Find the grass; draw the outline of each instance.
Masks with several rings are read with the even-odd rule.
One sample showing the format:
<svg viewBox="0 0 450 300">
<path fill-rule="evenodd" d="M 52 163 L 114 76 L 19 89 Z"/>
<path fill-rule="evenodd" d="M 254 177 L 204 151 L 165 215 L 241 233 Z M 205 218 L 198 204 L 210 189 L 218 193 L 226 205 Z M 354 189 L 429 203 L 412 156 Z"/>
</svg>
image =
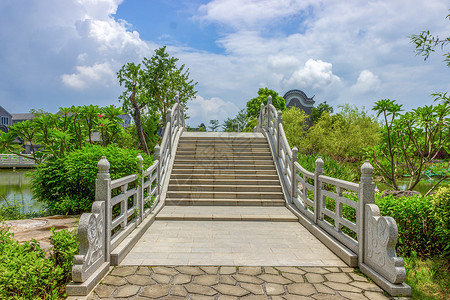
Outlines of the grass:
<svg viewBox="0 0 450 300">
<path fill-rule="evenodd" d="M 406 284 L 410 285 L 412 289 L 412 299 L 437 300 L 450 299 L 450 262 L 448 259 L 436 257 L 430 258 L 418 258 L 414 256 L 404 258 L 405 262 L 406 276 Z"/>
</svg>

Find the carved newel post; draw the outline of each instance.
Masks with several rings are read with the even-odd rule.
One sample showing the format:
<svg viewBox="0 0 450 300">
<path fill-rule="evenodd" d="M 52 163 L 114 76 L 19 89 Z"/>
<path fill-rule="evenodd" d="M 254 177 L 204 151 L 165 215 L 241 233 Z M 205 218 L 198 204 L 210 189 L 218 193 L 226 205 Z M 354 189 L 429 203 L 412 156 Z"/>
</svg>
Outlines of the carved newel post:
<svg viewBox="0 0 450 300">
<path fill-rule="evenodd" d="M 74 282 L 82 283 L 88 280 L 94 273 L 109 266 L 110 246 L 110 237 L 111 211 L 110 207 L 111 193 L 111 183 L 109 171 L 110 164 L 104 155 L 98 163 L 98 173 L 96 181 L 95 200 L 92 207 L 92 213 L 85 213 L 80 217 L 79 224 L 78 233 L 80 244 L 80 249 L 79 254 L 74 256 L 74 265 L 72 269 L 72 278 Z"/>
<path fill-rule="evenodd" d="M 139 184 L 137 187 L 137 197 L 139 213 L 139 217 L 137 222 L 138 224 L 142 222 L 143 221 L 144 207 L 144 193 L 143 186 L 144 182 L 143 171 L 143 158 L 140 153 L 139 153 L 136 158 L 138 161 L 138 171 L 141 176 L 139 180 Z"/>
<path fill-rule="evenodd" d="M 315 160 L 314 182 L 314 221 L 316 225 L 319 219 L 320 221 L 321 219 L 321 211 L 325 204 L 323 200 L 323 198 L 321 194 L 322 186 L 319 182 L 319 176 L 324 174 L 323 173 L 323 167 L 324 163 L 321 157 L 318 157 L 316 161 Z"/>
<path fill-rule="evenodd" d="M 399 284 L 404 282 L 406 275 L 403 258 L 396 256 L 395 248 L 398 238 L 398 229 L 395 220 L 391 217 L 385 217 L 381 216 L 378 206 L 374 204 L 374 184 L 372 178 L 373 168 L 367 160 L 361 167 L 360 195 L 359 199 L 360 207 L 358 225 L 358 238 L 359 246 L 358 261 L 359 265 L 365 265 L 380 275 L 392 284 Z M 363 266 L 362 270 L 367 269 Z"/>
<path fill-rule="evenodd" d="M 361 175 L 359 187 L 359 205 L 357 219 L 357 226 L 358 230 L 357 235 L 357 239 L 359 243 L 358 254 L 358 264 L 363 263 L 365 252 L 365 236 L 366 232 L 365 225 L 365 204 L 374 204 L 374 193 L 373 172 L 373 168 L 367 160 L 366 160 L 361 167 Z"/>
</svg>

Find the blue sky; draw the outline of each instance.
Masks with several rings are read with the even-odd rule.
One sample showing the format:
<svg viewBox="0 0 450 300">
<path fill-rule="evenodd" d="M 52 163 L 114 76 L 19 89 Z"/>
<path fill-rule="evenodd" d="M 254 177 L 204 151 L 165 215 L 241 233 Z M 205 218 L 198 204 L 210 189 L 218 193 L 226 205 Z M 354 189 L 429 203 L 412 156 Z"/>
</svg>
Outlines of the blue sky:
<svg viewBox="0 0 450 300">
<path fill-rule="evenodd" d="M 309 96 L 315 95 L 316 103 L 326 101 L 335 107 L 346 102 L 370 109 L 375 101 L 385 98 L 396 99 L 407 109 L 432 103 L 431 92 L 449 91 L 449 71 L 438 52 L 425 62 L 415 54 L 407 36 L 428 29 L 442 37 L 450 35 L 450 21 L 445 19 L 449 9 L 447 1 L 435 0 L 322 1 L 314 0 L 164 0 L 38 0 L 1 0 L 0 6 L 0 104 L 12 113 L 27 112 L 32 108 L 55 112 L 62 106 L 93 104 L 101 105 L 118 104 L 118 97 L 122 91 L 115 74 L 123 64 L 152 56 L 154 49 L 164 45 L 168 45 L 168 52 L 190 68 L 192 78 L 199 83 L 197 97 L 188 104 L 191 126 L 214 119 L 223 120 L 227 117 L 233 117 L 257 92 L 260 87 L 269 87 L 282 95 L 290 89 L 301 89 Z"/>
</svg>

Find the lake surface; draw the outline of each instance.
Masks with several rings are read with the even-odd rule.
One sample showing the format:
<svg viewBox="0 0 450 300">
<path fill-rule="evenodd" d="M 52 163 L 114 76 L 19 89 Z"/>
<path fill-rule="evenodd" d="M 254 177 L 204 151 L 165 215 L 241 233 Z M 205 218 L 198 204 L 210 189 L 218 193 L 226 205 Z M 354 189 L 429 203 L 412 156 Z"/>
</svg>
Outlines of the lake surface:
<svg viewBox="0 0 450 300">
<path fill-rule="evenodd" d="M 433 187 L 437 182 L 440 179 L 436 179 L 430 178 L 432 179 L 423 180 L 418 183 L 413 190 L 419 192 L 423 195 L 427 193 L 429 189 Z M 405 179 L 396 180 L 400 190 L 406 190 L 408 186 L 410 180 L 406 179 Z M 376 182 L 376 188 L 377 188 L 382 191 L 387 190 L 392 190 L 392 188 L 380 182 Z M 450 183 L 450 179 L 449 179 L 442 181 L 434 191 L 435 191 L 440 188 L 438 187 L 449 185 Z"/>
<path fill-rule="evenodd" d="M 33 172 L 33 169 L 19 169 L 15 170 L 9 169 L 0 169 L 0 206 L 11 206 L 15 204 L 20 206 L 20 210 L 23 214 L 42 210 L 42 204 L 32 199 L 32 193 L 31 188 L 30 177 L 25 174 Z"/>
</svg>

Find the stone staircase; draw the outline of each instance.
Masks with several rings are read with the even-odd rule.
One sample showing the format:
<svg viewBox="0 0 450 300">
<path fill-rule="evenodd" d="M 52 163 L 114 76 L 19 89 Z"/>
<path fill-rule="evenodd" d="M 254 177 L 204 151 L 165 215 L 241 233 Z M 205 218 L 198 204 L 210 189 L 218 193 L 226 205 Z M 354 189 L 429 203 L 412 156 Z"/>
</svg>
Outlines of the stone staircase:
<svg viewBox="0 0 450 300">
<path fill-rule="evenodd" d="M 261 133 L 195 133 L 185 132 L 181 137 L 176 154 L 164 207 L 157 216 L 157 220 L 217 220 L 262 221 L 297 221 L 296 217 L 286 209 L 281 186 L 266 138 Z"/>
</svg>

